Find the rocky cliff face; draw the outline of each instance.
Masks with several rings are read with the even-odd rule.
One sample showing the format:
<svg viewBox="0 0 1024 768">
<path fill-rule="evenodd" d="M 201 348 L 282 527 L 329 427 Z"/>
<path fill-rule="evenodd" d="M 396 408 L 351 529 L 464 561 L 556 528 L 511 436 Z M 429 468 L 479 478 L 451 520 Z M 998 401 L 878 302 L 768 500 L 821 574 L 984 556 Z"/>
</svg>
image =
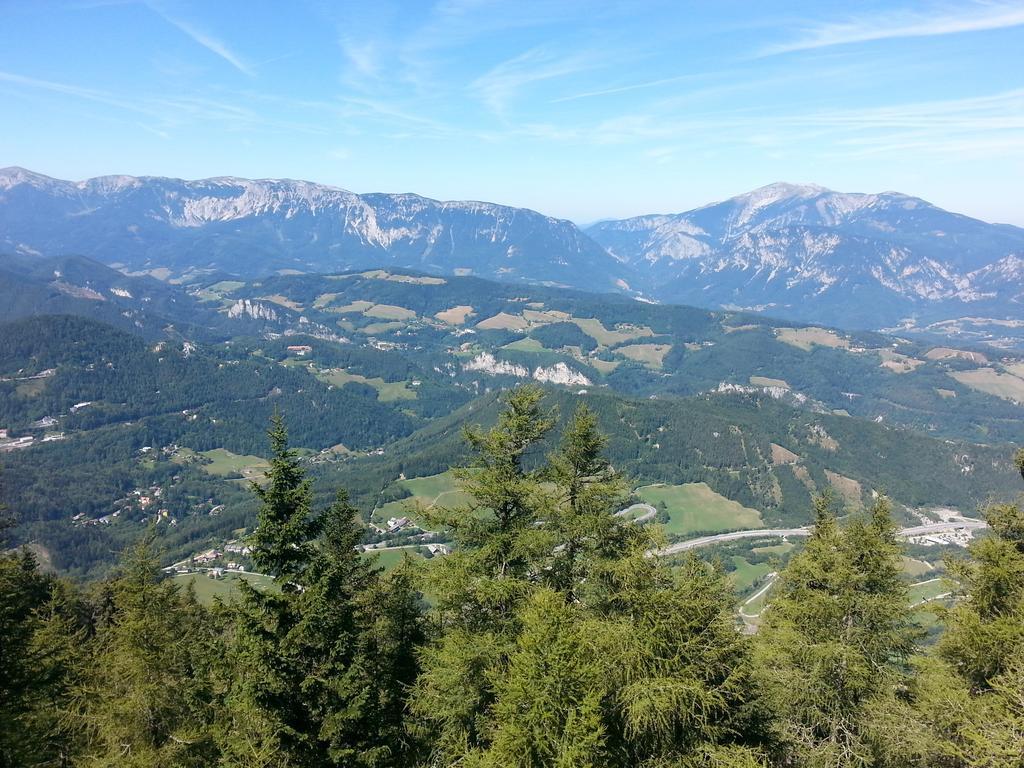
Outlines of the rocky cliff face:
<svg viewBox="0 0 1024 768">
<path fill-rule="evenodd" d="M 470 274 L 491 278 L 614 290 L 620 266 L 572 223 L 544 216 L 531 210 L 471 201 L 442 202 L 410 194 L 355 194 L 343 189 L 301 181 L 220 178 L 192 181 L 153 177 L 110 176 L 76 182 L 54 179 L 19 168 L 0 169 L 0 247 L 12 252 L 46 255 L 83 254 L 130 270 L 179 275 L 202 270 L 221 270 L 249 277 L 284 270 L 322 272 L 389 265 L 445 274 Z"/>
</svg>

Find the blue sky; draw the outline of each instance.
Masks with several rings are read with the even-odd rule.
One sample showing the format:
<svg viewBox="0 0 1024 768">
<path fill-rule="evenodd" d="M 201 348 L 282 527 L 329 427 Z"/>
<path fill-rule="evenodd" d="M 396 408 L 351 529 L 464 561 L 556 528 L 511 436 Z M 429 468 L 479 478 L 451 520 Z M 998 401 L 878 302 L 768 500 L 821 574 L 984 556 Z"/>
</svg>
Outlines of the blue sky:
<svg viewBox="0 0 1024 768">
<path fill-rule="evenodd" d="M 987 220 L 1024 224 L 1024 2 L 859 3 L 643 2 L 461 0 L 345 3 L 311 0 L 285 2 L 63 0 L 0 0 L 0 165 L 19 165 L 66 179 L 116 173 L 194 178 L 217 175 L 306 178 L 358 191 L 411 191 L 442 199 L 478 199 L 525 206 L 585 223 L 601 218 L 685 210 L 775 181 L 813 182 L 846 191 L 900 190 Z"/>
</svg>

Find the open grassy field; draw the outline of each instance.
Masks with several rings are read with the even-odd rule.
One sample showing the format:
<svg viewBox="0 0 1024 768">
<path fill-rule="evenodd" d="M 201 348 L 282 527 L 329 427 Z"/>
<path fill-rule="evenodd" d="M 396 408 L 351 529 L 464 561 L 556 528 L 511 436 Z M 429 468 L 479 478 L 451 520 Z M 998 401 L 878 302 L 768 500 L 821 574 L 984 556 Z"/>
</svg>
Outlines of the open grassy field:
<svg viewBox="0 0 1024 768">
<path fill-rule="evenodd" d="M 245 285 L 245 283 L 240 281 L 224 280 L 207 287 L 207 290 L 214 293 L 223 294 L 232 293 Z"/>
<path fill-rule="evenodd" d="M 928 351 L 925 355 L 926 359 L 933 360 L 961 359 L 980 364 L 989 362 L 984 354 L 977 352 L 956 349 L 945 347 L 937 347 Z"/>
<path fill-rule="evenodd" d="M 760 579 L 767 575 L 773 569 L 769 563 L 751 563 L 741 556 L 735 555 L 730 558 L 735 569 L 729 574 L 735 591 L 741 594 L 747 592 Z"/>
<path fill-rule="evenodd" d="M 792 542 L 786 541 L 779 544 L 757 547 L 752 548 L 753 553 L 760 555 L 782 556 L 790 552 L 795 546 Z"/>
<path fill-rule="evenodd" d="M 581 356 L 579 359 L 596 370 L 603 374 L 608 374 L 612 372 L 621 364 L 620 361 L 608 361 L 593 357 L 585 357 Z"/>
<path fill-rule="evenodd" d="M 513 350 L 527 352 L 540 352 L 546 349 L 540 341 L 530 337 L 525 337 L 504 345 L 503 349 Z"/>
<path fill-rule="evenodd" d="M 848 507 L 858 508 L 863 505 L 862 489 L 861 484 L 857 481 L 826 469 L 825 474 L 834 490 L 839 494 Z"/>
<path fill-rule="evenodd" d="M 826 329 L 814 327 L 806 328 L 784 328 L 776 329 L 777 338 L 783 342 L 808 351 L 815 345 L 837 348 L 849 348 L 849 341 Z"/>
<path fill-rule="evenodd" d="M 1019 402 L 1024 402 L 1024 379 L 1009 373 L 1002 373 L 993 368 L 981 368 L 969 371 L 959 371 L 949 372 L 948 375 L 965 385 L 977 390 L 1002 398 Z"/>
<path fill-rule="evenodd" d="M 570 321 L 575 323 L 583 332 L 591 336 L 599 345 L 610 346 L 634 339 L 653 336 L 654 332 L 649 327 L 630 327 L 620 326 L 613 330 L 606 329 L 601 321 L 595 318 L 574 318 Z"/>
<path fill-rule="evenodd" d="M 776 387 L 786 389 L 791 389 L 790 385 L 784 380 L 760 376 L 749 376 L 749 383 L 754 386 L 765 387 Z"/>
<path fill-rule="evenodd" d="M 271 577 L 257 574 L 230 572 L 226 572 L 221 579 L 213 579 L 204 573 L 180 574 L 174 576 L 173 581 L 184 589 L 191 583 L 200 602 L 206 605 L 212 604 L 215 598 L 219 598 L 227 603 L 237 596 L 239 589 L 239 582 L 245 580 L 258 590 L 277 589 Z"/>
<path fill-rule="evenodd" d="M 569 320 L 571 316 L 569 313 L 557 310 L 547 310 L 543 309 L 543 305 L 539 304 L 532 308 L 524 309 L 522 314 L 525 319 L 531 323 L 536 324 L 556 323 Z"/>
<path fill-rule="evenodd" d="M 301 311 L 305 308 L 296 302 L 280 294 L 276 294 L 272 295 L 264 296 L 261 299 L 295 311 Z"/>
<path fill-rule="evenodd" d="M 469 497 L 458 488 L 456 479 L 450 471 L 436 475 L 399 481 L 400 485 L 410 491 L 411 497 L 386 503 L 374 511 L 372 516 L 375 521 L 384 521 L 392 517 L 408 516 L 418 503 L 427 509 L 436 505 L 455 507 L 469 502 Z"/>
<path fill-rule="evenodd" d="M 264 473 L 269 467 L 269 463 L 261 457 L 250 455 L 239 455 L 222 448 L 218 448 L 200 453 L 211 462 L 202 465 L 202 469 L 209 474 L 222 477 L 239 474 L 245 479 L 258 482 L 264 478 Z"/>
<path fill-rule="evenodd" d="M 723 323 L 721 327 L 725 333 L 729 334 L 738 332 L 758 330 L 761 326 L 750 324 L 746 324 L 735 326 L 733 326 Z"/>
<path fill-rule="evenodd" d="M 356 300 L 346 305 L 336 308 L 332 307 L 330 311 L 342 314 L 355 313 L 363 313 L 374 306 L 373 302 L 362 300 Z"/>
<path fill-rule="evenodd" d="M 881 359 L 880 366 L 899 374 L 907 373 L 911 372 L 921 365 L 925 364 L 925 361 L 899 353 L 887 348 L 881 348 L 876 351 Z"/>
<path fill-rule="evenodd" d="M 350 382 L 364 383 L 375 388 L 378 392 L 378 399 L 382 402 L 391 402 L 403 400 L 412 400 L 417 398 L 417 393 L 408 387 L 408 382 L 385 382 L 381 377 L 367 378 L 358 374 L 353 374 L 341 369 L 328 369 L 315 372 L 318 378 L 336 387 L 341 387 Z"/>
<path fill-rule="evenodd" d="M 904 573 L 911 578 L 919 578 L 935 570 L 932 565 L 926 561 L 913 558 L 906 556 L 902 556 L 902 568 Z"/>
<path fill-rule="evenodd" d="M 642 363 L 652 369 L 661 369 L 665 355 L 671 350 L 671 345 L 663 344 L 635 344 L 616 348 L 614 352 L 627 358 Z"/>
<path fill-rule="evenodd" d="M 503 312 L 499 313 L 478 323 L 475 327 L 485 330 L 525 330 L 529 324 L 523 317 Z"/>
<path fill-rule="evenodd" d="M 936 599 L 941 595 L 945 595 L 953 591 L 954 585 L 948 580 L 941 578 L 934 578 L 910 585 L 908 592 L 908 597 L 911 605 L 915 605 Z"/>
<path fill-rule="evenodd" d="M 453 325 L 463 325 L 467 320 L 475 311 L 472 306 L 464 305 L 460 305 L 443 311 L 438 312 L 433 316 L 438 320 Z"/>
<path fill-rule="evenodd" d="M 797 454 L 782 446 L 775 443 L 771 443 L 771 455 L 773 464 L 777 466 L 781 465 L 794 464 L 800 461 L 801 457 Z"/>
<path fill-rule="evenodd" d="M 410 320 L 416 318 L 416 313 L 412 310 L 401 306 L 382 304 L 376 304 L 364 310 L 363 314 L 368 317 L 386 320 Z"/>
<path fill-rule="evenodd" d="M 366 272 L 360 273 L 360 276 L 371 279 L 385 280 L 394 282 L 423 285 L 443 285 L 447 282 L 444 278 L 429 276 L 420 276 L 393 274 L 384 270 L 371 270 Z"/>
<path fill-rule="evenodd" d="M 751 619 L 757 619 L 763 611 L 770 600 L 773 591 L 778 582 L 777 578 L 772 578 L 772 580 L 758 585 L 752 589 L 751 594 L 740 601 L 740 612 L 744 620 Z"/>
<path fill-rule="evenodd" d="M 655 484 L 641 487 L 636 490 L 637 495 L 645 502 L 656 506 L 660 502 L 664 502 L 671 520 L 664 526 L 668 534 L 710 533 L 764 527 L 760 513 L 756 510 L 745 507 L 716 493 L 706 483 L 691 483 L 682 485 Z"/>
<path fill-rule="evenodd" d="M 17 383 L 15 387 L 16 396 L 30 398 L 35 397 L 42 393 L 50 379 L 44 378 L 31 379 Z"/>
<path fill-rule="evenodd" d="M 390 549 L 377 552 L 372 551 L 364 552 L 363 557 L 369 560 L 375 560 L 377 565 L 382 568 L 387 572 L 391 571 L 403 562 L 406 557 L 416 560 L 422 560 L 423 556 L 419 554 L 416 547 L 406 547 L 408 548 Z"/>
<path fill-rule="evenodd" d="M 312 305 L 316 309 L 323 309 L 335 300 L 339 294 L 335 293 L 325 293 L 316 297 Z"/>
</svg>

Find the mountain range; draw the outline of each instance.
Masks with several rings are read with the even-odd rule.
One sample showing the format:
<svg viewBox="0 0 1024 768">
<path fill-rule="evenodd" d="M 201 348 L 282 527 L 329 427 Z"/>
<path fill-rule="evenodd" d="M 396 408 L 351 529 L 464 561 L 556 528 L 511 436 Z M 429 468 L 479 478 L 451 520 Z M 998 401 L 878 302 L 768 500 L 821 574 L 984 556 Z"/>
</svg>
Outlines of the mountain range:
<svg viewBox="0 0 1024 768">
<path fill-rule="evenodd" d="M 480 202 L 442 202 L 411 194 L 361 194 L 304 181 L 223 177 L 196 181 L 154 177 L 108 176 L 77 182 L 58 180 L 16 167 L 0 170 L 0 250 L 24 256 L 87 255 L 127 272 L 177 281 L 222 272 L 249 278 L 276 273 L 334 271 L 389 266 L 447 275 L 473 275 L 493 279 L 624 293 L 644 300 L 756 311 L 779 317 L 848 328 L 924 330 L 979 340 L 1024 338 L 1024 228 L 981 222 L 900 193 L 847 194 L 812 185 L 775 184 L 688 212 L 601 222 L 582 230 L 571 223 L 525 209 Z"/>
</svg>

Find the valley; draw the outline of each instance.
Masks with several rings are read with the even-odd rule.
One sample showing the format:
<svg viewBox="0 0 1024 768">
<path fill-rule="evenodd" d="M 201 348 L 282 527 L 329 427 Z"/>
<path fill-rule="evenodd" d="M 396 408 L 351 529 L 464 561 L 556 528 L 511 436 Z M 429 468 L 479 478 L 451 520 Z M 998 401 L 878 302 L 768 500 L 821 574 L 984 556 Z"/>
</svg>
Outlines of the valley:
<svg viewBox="0 0 1024 768">
<path fill-rule="evenodd" d="M 550 387 L 549 401 L 567 415 L 578 401 L 588 402 L 611 439 L 608 456 L 629 479 L 635 502 L 653 506 L 669 540 L 742 529 L 804 526 L 813 495 L 827 489 L 852 510 L 868 503 L 875 491 L 890 494 L 908 523 L 919 509 L 954 507 L 969 517 L 986 498 L 1006 487 L 1007 444 L 1022 440 L 1021 404 L 1010 381 L 1020 381 L 1021 358 L 986 349 L 937 346 L 906 338 L 797 325 L 741 313 L 639 303 L 628 298 L 380 269 L 329 275 L 284 275 L 253 280 L 211 279 L 164 287 L 163 316 L 139 302 L 133 333 L 96 322 L 86 306 L 81 317 L 32 317 L 7 323 L 0 335 L 0 417 L 9 437 L 1 445 L 12 503 L 27 510 L 18 536 L 45 548 L 58 569 L 83 574 L 104 571 L 111 553 L 155 519 L 170 558 L 182 558 L 251 523 L 255 507 L 247 488 L 266 471 L 264 428 L 275 411 L 283 415 L 322 500 L 331 488 L 346 487 L 368 522 L 381 528 L 368 543 L 418 552 L 446 540 L 443 530 L 417 530 L 416 507 L 465 501 L 445 471 L 465 456 L 462 427 L 493 422 L 502 389 L 529 380 Z M 81 258 L 70 263 L 80 295 L 109 281 L 108 268 Z M 108 504 L 134 488 L 162 490 L 160 504 L 121 512 Z M 410 520 L 389 533 L 388 521 Z"/>
</svg>

